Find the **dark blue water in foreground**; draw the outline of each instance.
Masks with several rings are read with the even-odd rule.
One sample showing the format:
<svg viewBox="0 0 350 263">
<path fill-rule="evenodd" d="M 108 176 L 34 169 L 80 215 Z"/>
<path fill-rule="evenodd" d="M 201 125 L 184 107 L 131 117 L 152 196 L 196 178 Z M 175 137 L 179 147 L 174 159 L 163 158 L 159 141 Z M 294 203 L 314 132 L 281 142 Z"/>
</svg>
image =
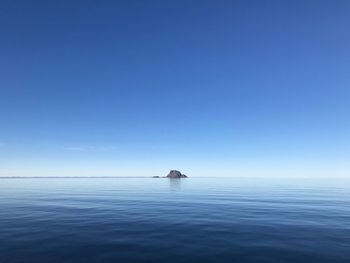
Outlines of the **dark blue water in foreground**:
<svg viewBox="0 0 350 263">
<path fill-rule="evenodd" d="M 191 178 L 178 180 L 143 178 L 73 178 L 33 179 L 0 179 L 0 263 L 81 262 L 233 262 L 291 262 L 295 263 L 330 262 L 350 262 L 350 183 L 344 179 L 292 180 Z"/>
</svg>

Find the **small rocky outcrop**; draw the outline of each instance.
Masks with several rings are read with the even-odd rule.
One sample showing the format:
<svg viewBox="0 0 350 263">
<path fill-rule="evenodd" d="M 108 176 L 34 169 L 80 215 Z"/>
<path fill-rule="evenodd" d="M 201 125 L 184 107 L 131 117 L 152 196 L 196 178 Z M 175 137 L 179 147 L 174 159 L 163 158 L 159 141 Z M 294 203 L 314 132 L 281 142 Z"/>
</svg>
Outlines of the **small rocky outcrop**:
<svg viewBox="0 0 350 263">
<path fill-rule="evenodd" d="M 187 176 L 186 175 L 181 173 L 180 171 L 176 170 L 171 170 L 167 176 L 165 177 L 168 178 L 187 178 Z"/>
</svg>

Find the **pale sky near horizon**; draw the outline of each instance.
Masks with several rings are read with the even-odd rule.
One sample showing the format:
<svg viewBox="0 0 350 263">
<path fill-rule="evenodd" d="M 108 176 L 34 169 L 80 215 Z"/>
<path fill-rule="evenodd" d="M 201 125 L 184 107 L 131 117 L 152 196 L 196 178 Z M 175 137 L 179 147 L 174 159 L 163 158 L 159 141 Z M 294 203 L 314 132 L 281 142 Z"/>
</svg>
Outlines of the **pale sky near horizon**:
<svg viewBox="0 0 350 263">
<path fill-rule="evenodd" d="M 350 177 L 350 1 L 252 1 L 183 1 L 66 1 L 11 1 L 0 1 L 0 176 L 144 176 L 164 175 L 171 169 L 178 169 L 191 176 L 343 176 Z"/>
</svg>

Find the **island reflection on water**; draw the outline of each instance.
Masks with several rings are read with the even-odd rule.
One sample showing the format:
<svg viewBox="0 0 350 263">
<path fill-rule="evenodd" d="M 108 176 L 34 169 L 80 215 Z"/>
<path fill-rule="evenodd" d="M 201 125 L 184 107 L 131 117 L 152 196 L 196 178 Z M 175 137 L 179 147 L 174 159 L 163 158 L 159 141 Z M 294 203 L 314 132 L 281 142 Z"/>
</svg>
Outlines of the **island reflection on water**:
<svg viewBox="0 0 350 263">
<path fill-rule="evenodd" d="M 171 178 L 167 180 L 169 180 L 170 189 L 174 191 L 181 190 L 181 181 L 183 180 L 187 180 L 185 179 L 175 178 Z"/>
</svg>

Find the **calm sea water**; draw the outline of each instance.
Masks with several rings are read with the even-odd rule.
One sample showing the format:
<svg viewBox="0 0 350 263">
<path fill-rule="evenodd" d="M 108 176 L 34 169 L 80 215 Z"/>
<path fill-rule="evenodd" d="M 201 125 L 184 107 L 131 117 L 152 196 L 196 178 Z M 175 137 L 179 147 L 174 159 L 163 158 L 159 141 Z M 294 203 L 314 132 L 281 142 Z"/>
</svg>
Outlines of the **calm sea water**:
<svg viewBox="0 0 350 263">
<path fill-rule="evenodd" d="M 295 263 L 330 262 L 350 262 L 350 183 L 343 179 L 294 180 L 257 179 L 191 178 L 186 179 L 120 178 L 47 178 L 7 179 L 1 178 L 0 183 L 0 263 L 81 262 L 258 262 L 291 262 Z"/>
</svg>

